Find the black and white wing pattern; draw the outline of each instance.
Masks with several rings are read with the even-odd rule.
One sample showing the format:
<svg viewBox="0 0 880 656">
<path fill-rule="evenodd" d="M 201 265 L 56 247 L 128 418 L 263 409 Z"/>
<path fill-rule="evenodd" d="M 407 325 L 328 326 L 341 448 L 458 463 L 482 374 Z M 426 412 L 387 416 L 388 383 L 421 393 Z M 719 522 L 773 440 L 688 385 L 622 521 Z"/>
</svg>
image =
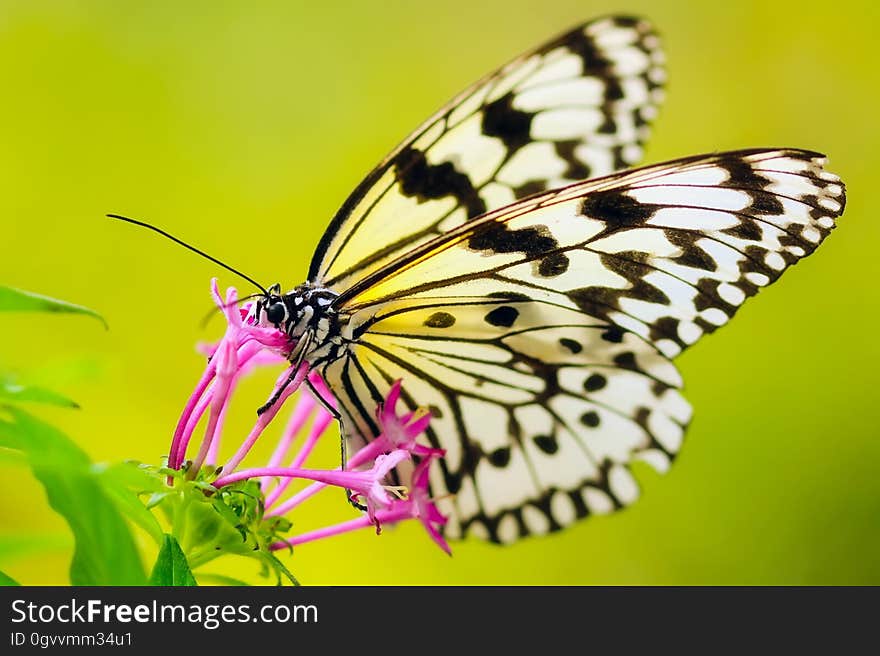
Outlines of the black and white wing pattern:
<svg viewBox="0 0 880 656">
<path fill-rule="evenodd" d="M 640 459 L 665 472 L 681 444 L 691 409 L 679 392 L 682 381 L 670 358 L 727 322 L 746 299 L 778 278 L 787 267 L 813 252 L 834 226 L 845 205 L 842 181 L 823 169 L 824 156 L 806 151 L 782 149 L 741 151 L 693 157 L 595 179 L 531 197 L 477 218 L 417 247 L 343 292 L 340 311 L 348 316 L 343 356 L 320 367 L 340 403 L 344 431 L 349 440 L 369 439 L 377 433 L 372 411 L 395 379 L 403 377 L 410 407 L 427 406 L 434 415 L 427 440 L 448 452 L 431 473 L 432 490 L 450 517 L 449 538 L 470 534 L 501 542 L 555 530 L 591 513 L 605 513 L 625 506 L 639 495 L 628 464 Z"/>
<path fill-rule="evenodd" d="M 629 167 L 640 161 L 649 123 L 658 111 L 665 73 L 659 39 L 645 20 L 623 17 L 608 17 L 589 22 L 520 57 L 468 88 L 417 129 L 358 186 L 336 215 L 317 250 L 310 267 L 309 281 L 342 290 L 414 247 L 480 215 L 509 204 L 528 195 Z"/>
</svg>

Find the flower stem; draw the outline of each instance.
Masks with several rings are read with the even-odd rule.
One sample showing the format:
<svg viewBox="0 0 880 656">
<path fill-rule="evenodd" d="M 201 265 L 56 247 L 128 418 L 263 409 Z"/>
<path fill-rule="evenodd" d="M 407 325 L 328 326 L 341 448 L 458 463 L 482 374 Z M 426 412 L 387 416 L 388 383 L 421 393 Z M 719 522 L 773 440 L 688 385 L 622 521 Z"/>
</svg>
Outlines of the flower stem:
<svg viewBox="0 0 880 656">
<path fill-rule="evenodd" d="M 272 467 L 280 465 L 289 451 L 298 434 L 314 411 L 316 404 L 313 398 L 308 394 L 301 394 L 297 400 L 297 403 L 292 414 L 285 427 L 280 440 L 269 461 L 268 466 Z M 268 483 L 270 479 L 266 479 L 263 483 Z"/>
<path fill-rule="evenodd" d="M 272 494 L 268 496 L 266 502 L 267 512 L 265 513 L 267 517 L 283 515 L 290 511 L 327 486 L 325 482 L 314 482 L 274 508 L 269 509 L 277 500 L 283 490 L 275 489 Z M 385 446 L 384 441 L 380 438 L 368 444 L 358 451 L 347 463 L 347 468 L 352 469 L 372 460 L 383 451 Z M 279 484 L 279 488 L 286 488 L 292 479 L 287 479 Z M 341 471 L 341 467 L 337 467 L 333 471 Z"/>
<path fill-rule="evenodd" d="M 223 468 L 223 472 L 232 472 L 241 463 L 262 433 L 278 412 L 286 399 L 298 389 L 308 372 L 308 367 L 303 365 L 296 372 L 293 378 L 286 386 L 278 399 L 263 414 L 259 416 L 253 428 L 234 456 L 229 460 Z M 291 368 L 289 368 L 282 373 L 275 386 L 275 391 L 290 378 Z"/>
<path fill-rule="evenodd" d="M 290 466 L 295 469 L 301 467 L 333 419 L 331 415 L 324 411 L 320 411 L 321 413 L 315 419 L 310 432 L 305 442 L 293 461 Z M 288 478 L 282 480 L 273 490 L 266 495 L 266 507 L 273 505 L 288 487 L 292 479 Z"/>
<path fill-rule="evenodd" d="M 311 531 L 276 542 L 269 546 L 274 551 L 295 546 L 327 537 L 333 536 L 372 526 L 374 525 L 366 514 L 361 516 L 335 525 Z M 400 510 L 378 511 L 375 518 L 381 523 L 393 523 L 411 517 L 411 511 L 404 509 Z"/>
<path fill-rule="evenodd" d="M 178 469 L 182 463 L 183 457 L 186 447 L 184 443 L 181 453 L 181 442 L 183 439 L 191 416 L 198 403 L 208 386 L 215 377 L 216 367 L 212 362 L 206 369 L 198 383 L 194 392 L 188 401 L 179 420 L 174 433 L 169 451 L 169 459 L 168 463 L 171 468 Z"/>
</svg>

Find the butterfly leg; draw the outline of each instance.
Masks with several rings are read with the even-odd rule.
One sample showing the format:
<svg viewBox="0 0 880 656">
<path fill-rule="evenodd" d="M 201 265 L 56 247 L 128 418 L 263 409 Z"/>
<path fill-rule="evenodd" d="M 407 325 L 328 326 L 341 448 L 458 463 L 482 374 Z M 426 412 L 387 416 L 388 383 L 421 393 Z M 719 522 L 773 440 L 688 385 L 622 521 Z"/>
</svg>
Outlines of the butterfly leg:
<svg viewBox="0 0 880 656">
<path fill-rule="evenodd" d="M 311 343 L 311 337 L 301 341 L 297 344 L 295 350 L 291 353 L 290 358 L 292 365 L 289 376 L 282 385 L 277 388 L 267 402 L 257 409 L 257 415 L 260 416 L 273 406 L 280 398 L 288 386 L 297 376 L 300 369 L 303 365 L 303 357 Z M 304 379 L 307 381 L 307 375 Z"/>
<path fill-rule="evenodd" d="M 322 395 L 320 391 L 312 384 L 307 376 L 305 383 L 314 396 L 321 404 L 326 411 L 333 416 L 336 421 L 341 421 L 341 415 L 332 403 Z"/>
<path fill-rule="evenodd" d="M 325 408 L 342 426 L 342 417 L 338 410 L 324 398 L 307 378 L 306 383 L 315 396 L 322 404 Z M 347 455 L 344 431 L 340 430 L 340 470 L 344 471 L 347 467 Z M 368 508 L 355 500 L 351 490 L 346 488 L 345 493 L 347 502 L 359 511 L 366 512 Z"/>
<path fill-rule="evenodd" d="M 366 506 L 355 500 L 351 490 L 345 489 L 346 498 L 349 504 L 360 511 L 365 512 L 368 510 Z M 340 441 L 341 463 L 340 468 L 344 471 L 347 466 L 347 458 L 345 438 L 341 432 L 340 437 Z"/>
<path fill-rule="evenodd" d="M 289 384 L 296 378 L 299 367 L 294 367 L 284 383 L 277 388 L 267 402 L 265 403 L 257 409 L 257 415 L 260 416 L 268 410 L 278 401 Z"/>
</svg>

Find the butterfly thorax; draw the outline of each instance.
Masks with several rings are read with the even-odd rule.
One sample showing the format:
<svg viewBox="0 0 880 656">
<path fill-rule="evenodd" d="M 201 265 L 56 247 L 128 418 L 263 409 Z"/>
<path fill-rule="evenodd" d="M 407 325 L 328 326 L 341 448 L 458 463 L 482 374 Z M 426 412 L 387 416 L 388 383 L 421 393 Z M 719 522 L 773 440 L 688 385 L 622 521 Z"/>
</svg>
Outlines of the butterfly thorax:
<svg viewBox="0 0 880 656">
<path fill-rule="evenodd" d="M 289 336 L 293 346 L 303 343 L 303 348 L 291 348 L 291 355 L 311 361 L 326 358 L 331 351 L 335 352 L 341 344 L 339 317 L 332 304 L 338 294 L 324 287 L 307 282 L 284 294 L 274 293 L 278 286 L 271 288 L 269 294 L 255 305 L 254 314 L 257 325 L 276 328 Z"/>
</svg>

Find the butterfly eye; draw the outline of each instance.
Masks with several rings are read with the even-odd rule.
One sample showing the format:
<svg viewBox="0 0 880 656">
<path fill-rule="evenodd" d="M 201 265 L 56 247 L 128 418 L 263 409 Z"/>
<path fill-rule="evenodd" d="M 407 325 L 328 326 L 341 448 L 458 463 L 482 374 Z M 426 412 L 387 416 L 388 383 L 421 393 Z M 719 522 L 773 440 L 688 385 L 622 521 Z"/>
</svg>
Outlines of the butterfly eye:
<svg viewBox="0 0 880 656">
<path fill-rule="evenodd" d="M 287 313 L 286 308 L 283 302 L 277 302 L 269 306 L 266 311 L 267 320 L 273 324 L 280 324 L 286 317 Z"/>
</svg>

